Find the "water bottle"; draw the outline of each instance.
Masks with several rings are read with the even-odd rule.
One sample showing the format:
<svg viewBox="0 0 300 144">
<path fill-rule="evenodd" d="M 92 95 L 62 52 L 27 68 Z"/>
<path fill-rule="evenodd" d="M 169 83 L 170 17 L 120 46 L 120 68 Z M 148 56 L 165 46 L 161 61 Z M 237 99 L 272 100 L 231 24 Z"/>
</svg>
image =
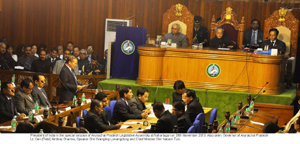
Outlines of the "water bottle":
<svg viewBox="0 0 300 144">
<path fill-rule="evenodd" d="M 247 116 L 249 116 L 249 108 L 246 108 L 245 112 L 243 113 Z"/>
<path fill-rule="evenodd" d="M 14 87 L 16 87 L 15 82 L 15 74 L 13 74 L 12 79 L 12 83 Z"/>
<path fill-rule="evenodd" d="M 172 133 L 179 133 L 179 130 L 177 125 L 175 125 L 172 131 Z"/>
<path fill-rule="evenodd" d="M 230 123 L 228 121 L 225 127 L 225 133 L 230 133 Z"/>
<path fill-rule="evenodd" d="M 81 101 L 82 99 L 82 104 L 86 104 L 86 100 L 85 93 L 83 93 L 82 96 Z"/>
<path fill-rule="evenodd" d="M 35 106 L 35 114 L 38 115 L 39 113 L 39 106 L 38 101 L 36 101 Z"/>
<path fill-rule="evenodd" d="M 97 95 L 98 91 L 98 89 L 96 89 L 95 92 L 95 97 Z"/>
<path fill-rule="evenodd" d="M 33 115 L 32 108 L 29 112 L 28 116 L 29 120 L 29 121 L 33 121 Z"/>
<path fill-rule="evenodd" d="M 235 123 L 235 116 L 232 116 L 231 121 L 231 125 L 234 125 Z"/>
<path fill-rule="evenodd" d="M 48 117 L 50 113 L 49 111 L 49 107 L 50 106 L 46 105 L 46 109 L 48 112 Z"/>
<path fill-rule="evenodd" d="M 218 132 L 219 133 L 224 133 L 223 128 L 222 126 L 221 126 Z"/>
<path fill-rule="evenodd" d="M 0 81 L 0 92 L 1 90 L 1 79 Z"/>
<path fill-rule="evenodd" d="M 77 105 L 77 99 L 75 94 L 74 96 L 72 105 L 75 106 Z"/>
<path fill-rule="evenodd" d="M 240 123 L 240 118 L 241 114 L 240 116 L 240 111 L 237 111 L 235 119 L 235 123 L 238 124 Z"/>
<path fill-rule="evenodd" d="M 251 114 L 254 114 L 254 101 L 252 100 L 250 104 L 250 110 Z"/>
<path fill-rule="evenodd" d="M 16 120 L 16 116 L 14 116 L 11 122 L 11 131 L 14 132 L 16 131 L 16 127 L 17 121 Z"/>
<path fill-rule="evenodd" d="M 38 133 L 44 133 L 42 128 L 41 130 L 40 128 L 40 132 Z"/>
</svg>

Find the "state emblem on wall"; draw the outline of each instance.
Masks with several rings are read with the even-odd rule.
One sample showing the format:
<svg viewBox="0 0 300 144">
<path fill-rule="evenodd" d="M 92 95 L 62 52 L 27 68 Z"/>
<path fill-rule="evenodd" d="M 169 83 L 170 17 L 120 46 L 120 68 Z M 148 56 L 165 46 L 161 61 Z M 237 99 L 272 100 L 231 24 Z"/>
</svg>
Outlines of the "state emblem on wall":
<svg viewBox="0 0 300 144">
<path fill-rule="evenodd" d="M 209 77 L 214 78 L 218 77 L 219 76 L 221 71 L 220 67 L 216 64 L 209 64 L 206 69 L 206 72 Z"/>
<path fill-rule="evenodd" d="M 122 43 L 121 48 L 122 52 L 127 55 L 131 55 L 134 51 L 135 50 L 135 46 L 133 42 L 129 40 L 126 40 Z"/>
</svg>

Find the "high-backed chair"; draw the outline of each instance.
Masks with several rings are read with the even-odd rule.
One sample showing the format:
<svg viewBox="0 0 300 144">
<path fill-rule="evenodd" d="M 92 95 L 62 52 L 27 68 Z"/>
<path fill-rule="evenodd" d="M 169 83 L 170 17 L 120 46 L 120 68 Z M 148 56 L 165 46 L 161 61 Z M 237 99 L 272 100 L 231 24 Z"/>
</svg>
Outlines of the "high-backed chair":
<svg viewBox="0 0 300 144">
<path fill-rule="evenodd" d="M 244 17 L 242 17 L 241 23 L 240 25 L 236 19 L 236 15 L 233 11 L 232 13 L 232 8 L 228 7 L 221 15 L 221 19 L 220 20 L 216 22 L 216 20 L 214 14 L 211 23 L 211 33 L 210 37 L 211 39 L 215 37 L 215 29 L 218 27 L 222 27 L 224 30 L 224 35 L 228 37 L 235 43 L 236 43 L 238 48 L 241 48 L 243 42 L 244 28 Z"/>
<path fill-rule="evenodd" d="M 190 13 L 186 6 L 179 4 L 178 4 L 171 6 L 171 7 L 167 12 L 163 14 L 162 35 L 162 39 L 164 36 L 164 35 L 171 32 L 171 27 L 173 23 L 178 23 L 180 26 L 181 27 L 180 32 L 186 35 L 188 40 L 188 44 L 191 45 L 192 45 L 193 33 L 194 19 L 194 15 Z"/>
<path fill-rule="evenodd" d="M 286 45 L 286 53 L 290 56 L 288 60 L 287 67 L 286 77 L 287 83 L 287 88 L 291 86 L 293 74 L 294 74 L 295 66 L 295 61 L 297 52 L 298 36 L 299 24 L 299 20 L 295 18 L 293 14 L 289 11 L 283 8 L 280 8 L 282 9 L 276 11 L 264 21 L 264 40 L 268 39 L 269 35 L 269 30 L 272 28 L 277 28 L 279 32 L 278 39 L 283 41 Z"/>
</svg>

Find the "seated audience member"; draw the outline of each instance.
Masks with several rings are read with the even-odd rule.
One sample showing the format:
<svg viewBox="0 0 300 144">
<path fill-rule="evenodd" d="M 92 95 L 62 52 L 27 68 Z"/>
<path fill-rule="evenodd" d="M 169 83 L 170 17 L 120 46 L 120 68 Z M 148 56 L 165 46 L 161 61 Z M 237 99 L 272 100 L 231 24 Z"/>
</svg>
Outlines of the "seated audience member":
<svg viewBox="0 0 300 144">
<path fill-rule="evenodd" d="M 200 16 L 194 16 L 194 22 L 193 37 L 193 44 L 196 44 L 203 43 L 203 46 L 207 46 L 208 40 L 208 29 L 206 27 L 202 26 L 201 27 L 202 17 Z"/>
<path fill-rule="evenodd" d="M 107 61 L 108 49 L 106 49 L 104 53 L 104 59 L 101 59 L 99 63 L 105 66 L 106 69 L 107 67 Z"/>
<path fill-rule="evenodd" d="M 103 110 L 99 116 L 101 121 L 104 125 L 103 126 L 104 131 L 109 130 L 117 129 L 120 128 L 120 127 L 122 123 L 120 123 L 116 125 L 114 125 L 109 122 L 109 118 L 107 112 L 104 110 Z M 95 99 L 99 100 L 102 104 L 103 108 L 105 108 L 107 105 L 108 100 L 107 99 L 107 95 L 103 92 L 99 92 L 95 97 Z"/>
<path fill-rule="evenodd" d="M 78 65 L 79 73 L 82 75 L 86 74 L 85 73 L 81 71 L 86 71 L 84 70 L 88 67 L 89 63 L 89 62 L 86 56 L 87 56 L 87 51 L 85 49 L 81 49 L 80 52 L 80 59 L 78 61 Z"/>
<path fill-rule="evenodd" d="M 173 92 L 172 96 L 173 100 L 173 104 L 174 103 L 178 101 L 182 101 L 182 94 L 185 90 L 185 85 L 183 81 L 179 80 L 177 80 L 174 84 L 173 88 L 175 88 L 173 89 L 177 91 L 175 92 Z"/>
<path fill-rule="evenodd" d="M 274 49 L 278 49 L 278 54 L 285 54 L 286 50 L 286 46 L 284 42 L 278 39 L 277 38 L 277 37 L 279 33 L 279 31 L 275 28 L 273 28 L 269 30 L 269 39 L 262 42 L 261 46 L 264 50 L 265 46 L 268 46 L 269 48 L 269 50 Z"/>
<path fill-rule="evenodd" d="M 15 63 L 18 61 L 18 57 L 14 52 L 14 47 L 13 49 L 12 45 L 7 45 L 6 49 L 7 48 L 6 50 L 8 54 L 10 54 L 13 59 L 14 59 Z"/>
<path fill-rule="evenodd" d="M 297 132 L 299 135 L 300 131 L 300 115 L 294 123 L 294 128 Z"/>
<path fill-rule="evenodd" d="M 39 105 L 39 106 L 46 107 L 48 105 L 50 108 L 51 106 L 51 105 L 46 93 L 43 87 L 44 87 L 45 81 L 45 76 L 41 73 L 38 72 L 33 75 L 34 86 L 32 90 L 32 96 L 36 102 L 37 100 Z"/>
<path fill-rule="evenodd" d="M 60 44 L 57 48 L 58 52 L 58 57 L 61 59 L 63 59 L 64 47 L 61 45 Z"/>
<path fill-rule="evenodd" d="M 135 114 L 141 114 L 145 112 L 149 114 L 151 113 L 149 109 L 146 108 L 145 104 L 148 100 L 149 95 L 149 91 L 148 89 L 144 87 L 140 87 L 137 92 L 137 96 L 133 98 L 129 101 L 129 104 L 132 110 Z"/>
<path fill-rule="evenodd" d="M 198 100 L 195 94 L 195 92 L 196 91 L 187 89 L 183 92 L 182 97 L 182 99 L 185 104 L 187 105 L 187 109 L 186 112 L 189 116 L 192 123 L 196 120 L 195 119 L 199 113 L 204 113 L 204 111 L 201 104 L 199 102 L 199 98 Z"/>
<path fill-rule="evenodd" d="M 89 61 L 90 64 L 92 60 L 92 55 L 95 55 L 96 58 L 99 62 L 100 56 L 99 58 L 98 54 L 94 54 L 93 52 L 94 52 L 93 46 L 92 45 L 88 45 L 87 48 L 87 57 Z"/>
<path fill-rule="evenodd" d="M 16 53 L 18 57 L 19 58 L 24 55 L 25 55 L 25 45 L 23 44 L 21 44 L 17 47 L 16 52 Z"/>
<path fill-rule="evenodd" d="M 47 53 L 47 46 L 45 44 L 41 44 L 38 49 L 38 54 L 41 50 L 45 50 Z M 48 58 L 52 57 L 51 56 L 48 52 L 47 57 Z"/>
<path fill-rule="evenodd" d="M 0 44 L 0 69 L 12 69 L 15 65 L 16 62 L 14 60 L 11 55 L 7 52 L 6 51 L 6 44 L 2 42 Z"/>
<path fill-rule="evenodd" d="M 31 49 L 32 55 L 33 55 L 37 57 L 39 57 L 39 53 L 38 55 L 39 51 L 38 53 L 38 48 L 36 44 L 32 44 L 31 46 L 32 50 Z"/>
<path fill-rule="evenodd" d="M 6 44 L 7 46 L 8 42 L 8 39 L 5 37 L 3 37 L 0 42 L 2 42 Z"/>
<path fill-rule="evenodd" d="M 51 58 L 47 59 L 51 62 L 50 66 L 52 69 L 52 71 L 54 67 L 57 60 L 61 60 L 59 56 L 58 57 L 58 52 L 57 48 L 52 48 L 51 53 Z"/>
<path fill-rule="evenodd" d="M 33 133 L 34 131 L 34 125 L 28 121 L 27 120 L 23 122 L 19 122 L 16 128 L 16 133 Z"/>
<path fill-rule="evenodd" d="M 279 127 L 277 126 L 278 125 L 273 122 L 268 122 L 264 125 L 263 132 L 264 133 L 275 133 L 279 131 Z"/>
<path fill-rule="evenodd" d="M 103 106 L 101 102 L 99 100 L 95 99 L 91 101 L 90 110 L 87 114 L 84 119 L 84 127 L 91 133 L 101 133 L 107 130 L 106 128 L 109 127 L 103 123 L 99 115 L 101 114 L 103 110 Z M 110 128 L 117 129 L 121 127 L 121 124 L 118 124 L 113 126 Z"/>
<path fill-rule="evenodd" d="M 164 35 L 162 42 L 168 42 L 170 38 L 171 42 L 172 43 L 176 43 L 178 47 L 187 47 L 188 45 L 188 43 L 186 35 L 181 33 L 180 31 L 179 33 L 180 29 L 180 25 L 176 23 L 175 22 L 172 26 L 171 31 L 171 33 L 168 33 Z"/>
<path fill-rule="evenodd" d="M 155 115 L 158 119 L 158 120 L 155 126 L 155 133 L 172 133 L 174 126 L 177 125 L 177 118 L 174 114 L 170 113 L 167 109 L 166 112 L 164 106 L 161 102 L 155 102 L 153 105 L 153 111 Z M 150 130 L 146 130 L 143 132 L 150 132 Z"/>
<path fill-rule="evenodd" d="M 71 51 L 69 49 L 65 49 L 64 51 L 64 55 L 63 60 L 57 60 L 53 69 L 53 74 L 60 74 L 62 68 L 66 63 L 67 58 L 70 56 L 71 56 Z M 79 75 L 78 66 L 76 66 L 74 70 L 75 74 L 78 75 Z"/>
<path fill-rule="evenodd" d="M 50 71 L 50 67 L 51 63 L 48 59 L 47 61 L 47 52 L 44 50 L 40 50 L 39 54 L 39 58 L 35 60 L 32 62 L 31 71 L 34 72 L 49 73 Z"/>
<path fill-rule="evenodd" d="M 69 49 L 72 55 L 73 55 L 74 43 L 70 41 L 67 43 L 67 45 L 66 49 Z"/>
<path fill-rule="evenodd" d="M 25 49 L 25 55 L 21 56 L 18 61 L 17 65 L 19 66 L 23 66 L 25 71 L 30 71 L 31 69 L 32 64 L 34 60 L 38 59 L 39 58 L 31 54 L 31 46 L 26 46 Z"/>
<path fill-rule="evenodd" d="M 27 116 L 23 113 L 18 115 L 18 113 L 16 109 L 16 102 L 14 98 L 13 98 L 15 95 L 15 88 L 12 83 L 8 82 L 2 82 L 1 88 L 0 103 L 0 124 L 9 121 L 11 121 L 15 115 L 17 115 L 16 120 L 20 120 L 24 118 L 23 117 Z"/>
<path fill-rule="evenodd" d="M 105 65 L 100 64 L 99 61 L 98 57 L 96 55 L 92 55 L 92 60 L 90 64 L 86 67 L 84 72 L 86 76 L 87 75 L 98 75 L 103 74 L 105 73 L 104 66 Z"/>
<path fill-rule="evenodd" d="M 259 30 L 260 24 L 259 20 L 255 19 L 254 18 L 251 22 L 251 29 L 246 31 L 245 31 L 243 39 L 243 45 L 246 47 L 259 47 L 257 46 L 261 45 L 263 38 L 263 31 Z"/>
<path fill-rule="evenodd" d="M 80 52 L 80 48 L 77 46 L 76 45 L 73 49 L 73 54 L 79 61 L 80 57 L 79 56 Z"/>
<path fill-rule="evenodd" d="M 218 29 L 217 27 L 215 31 L 216 33 L 216 37 L 210 40 L 210 47 L 213 48 L 229 48 L 233 49 L 236 48 L 236 44 L 233 43 L 229 37 L 224 36 L 224 29 L 220 27 L 218 27 Z"/>
<path fill-rule="evenodd" d="M 33 81 L 28 78 L 26 79 L 25 79 L 21 82 L 21 86 L 19 90 L 17 91 L 15 99 L 16 99 L 16 104 L 17 112 L 22 113 L 26 113 L 24 114 L 28 115 L 30 111 L 35 109 L 35 100 L 31 94 L 32 90 L 34 86 Z"/>
<path fill-rule="evenodd" d="M 136 114 L 133 112 L 128 103 L 128 102 L 132 97 L 133 94 L 132 91 L 131 87 L 127 86 L 122 86 L 119 91 L 120 98 L 117 101 L 115 105 L 113 110 L 113 114 L 111 122 L 112 124 L 116 124 L 119 122 L 123 122 L 129 119 L 139 119 L 146 118 L 148 117 L 148 113 Z"/>
<path fill-rule="evenodd" d="M 185 111 L 185 104 L 183 102 L 179 101 L 178 101 L 174 103 L 173 104 L 172 113 L 177 116 L 178 124 L 179 133 L 187 133 L 187 131 L 190 127 L 192 124 L 191 120 L 190 120 L 189 116 Z"/>
</svg>

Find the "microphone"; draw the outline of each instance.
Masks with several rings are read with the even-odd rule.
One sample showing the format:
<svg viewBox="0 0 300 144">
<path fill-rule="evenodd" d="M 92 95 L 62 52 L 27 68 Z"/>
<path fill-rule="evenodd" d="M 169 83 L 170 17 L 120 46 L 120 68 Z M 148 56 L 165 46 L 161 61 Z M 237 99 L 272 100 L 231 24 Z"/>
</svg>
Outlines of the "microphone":
<svg viewBox="0 0 300 144">
<path fill-rule="evenodd" d="M 103 92 L 103 88 L 101 84 L 99 83 L 97 84 L 99 84 L 101 88 L 101 92 Z M 97 78 L 93 75 L 92 75 L 95 80 Z M 95 90 L 94 86 L 93 87 Z"/>
<path fill-rule="evenodd" d="M 266 83 L 260 90 L 257 94 L 252 100 L 253 101 L 257 98 L 261 91 L 269 82 L 266 82 Z M 265 90 L 261 93 L 263 93 L 267 90 Z"/>
<path fill-rule="evenodd" d="M 154 102 L 155 104 L 156 100 L 158 89 L 159 83 L 158 84 L 156 90 L 155 96 L 154 98 Z M 161 76 L 159 79 L 159 82 L 161 81 Z"/>
<path fill-rule="evenodd" d="M 122 26 L 124 26 L 125 20 L 131 19 L 132 18 L 140 14 L 140 12 L 137 12 L 137 14 L 126 18 L 123 20 Z M 131 11 L 127 12 L 130 13 L 131 13 Z"/>
</svg>

